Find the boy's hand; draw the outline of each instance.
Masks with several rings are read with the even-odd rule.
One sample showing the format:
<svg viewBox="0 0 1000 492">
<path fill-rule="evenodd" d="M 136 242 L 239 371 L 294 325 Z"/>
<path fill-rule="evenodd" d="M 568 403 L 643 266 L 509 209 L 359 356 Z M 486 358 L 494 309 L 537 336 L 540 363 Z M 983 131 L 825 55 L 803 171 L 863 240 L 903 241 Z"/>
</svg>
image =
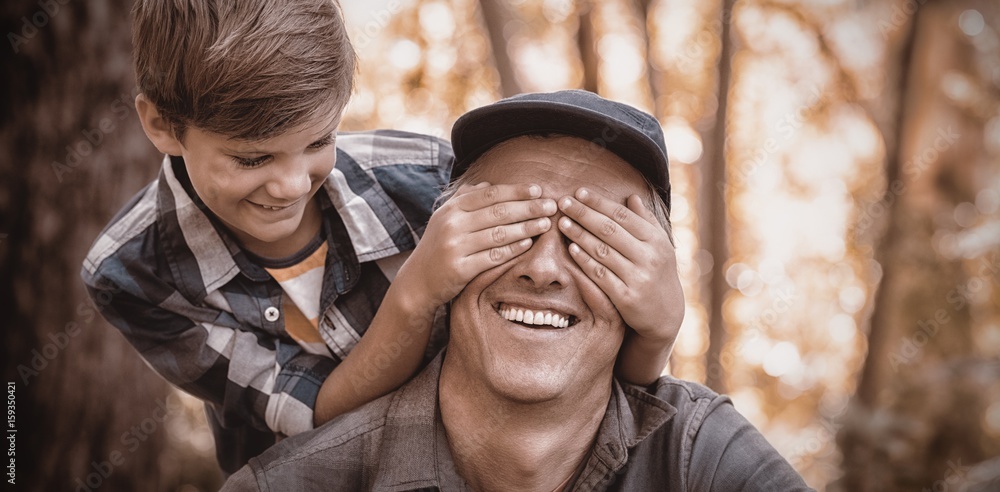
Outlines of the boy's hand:
<svg viewBox="0 0 1000 492">
<path fill-rule="evenodd" d="M 564 197 L 559 201 L 560 208 L 566 216 L 560 219 L 559 228 L 572 242 L 569 247 L 571 256 L 581 268 L 605 293 L 617 308 L 626 324 L 637 332 L 641 338 L 663 346 L 668 353 L 676 337 L 683 319 L 685 304 L 677 271 L 675 251 L 667 233 L 637 195 L 631 195 L 627 200 L 627 207 L 580 188 L 573 197 Z"/>
<path fill-rule="evenodd" d="M 412 292 L 422 293 L 423 306 L 431 311 L 453 299 L 477 275 L 527 251 L 532 243 L 531 238 L 545 232 L 552 226 L 550 216 L 557 212 L 555 200 L 539 199 L 542 189 L 537 185 L 493 185 L 481 183 L 474 186 L 463 186 L 431 216 L 423 237 L 401 271 L 413 276 L 408 279 L 417 283 Z"/>
</svg>

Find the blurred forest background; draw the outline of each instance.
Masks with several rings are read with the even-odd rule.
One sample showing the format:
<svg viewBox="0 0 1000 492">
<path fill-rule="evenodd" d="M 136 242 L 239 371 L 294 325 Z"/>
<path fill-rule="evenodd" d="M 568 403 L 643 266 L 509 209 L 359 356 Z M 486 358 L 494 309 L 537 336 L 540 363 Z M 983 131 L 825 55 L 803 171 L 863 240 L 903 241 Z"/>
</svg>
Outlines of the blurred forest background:
<svg viewBox="0 0 1000 492">
<path fill-rule="evenodd" d="M 518 92 L 582 88 L 644 108 L 662 121 L 671 160 L 673 215 L 688 312 L 669 372 L 725 392 L 814 488 L 833 491 L 1000 490 L 1000 7 L 996 0 L 423 0 L 343 0 L 346 17 L 361 61 L 357 89 L 341 129 L 399 128 L 447 137 L 452 123 L 462 112 Z M 25 490 L 216 490 L 222 482 L 201 405 L 163 382 L 101 318 L 85 294 L 77 273 L 84 254 L 107 220 L 157 172 L 159 158 L 142 133 L 135 114 L 127 0 L 55 1 L 3 1 L 3 108 L 0 129 L 0 311 L 4 328 L 4 377 L 16 387 L 16 482 Z"/>
</svg>

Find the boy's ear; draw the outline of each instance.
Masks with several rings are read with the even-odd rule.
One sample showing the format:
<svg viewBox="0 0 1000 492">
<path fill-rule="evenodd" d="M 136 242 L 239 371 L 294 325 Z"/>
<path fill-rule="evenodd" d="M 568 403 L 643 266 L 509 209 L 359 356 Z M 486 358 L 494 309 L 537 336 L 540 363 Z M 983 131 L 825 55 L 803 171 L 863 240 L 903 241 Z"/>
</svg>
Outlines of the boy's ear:
<svg viewBox="0 0 1000 492">
<path fill-rule="evenodd" d="M 149 139 L 159 151 L 166 154 L 176 156 L 181 156 L 183 147 L 182 143 L 176 137 L 171 126 L 167 120 L 161 116 L 155 105 L 143 94 L 136 95 L 135 103 L 136 109 L 142 126 L 145 133 Z"/>
</svg>

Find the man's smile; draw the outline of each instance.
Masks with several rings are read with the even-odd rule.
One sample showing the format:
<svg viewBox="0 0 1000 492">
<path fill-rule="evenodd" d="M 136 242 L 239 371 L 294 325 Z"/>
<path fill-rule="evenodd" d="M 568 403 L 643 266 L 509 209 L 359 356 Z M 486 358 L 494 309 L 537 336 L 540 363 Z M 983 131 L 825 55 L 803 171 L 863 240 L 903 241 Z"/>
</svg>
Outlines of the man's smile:
<svg viewBox="0 0 1000 492">
<path fill-rule="evenodd" d="M 506 320 L 532 327 L 537 326 L 541 327 L 544 326 L 559 329 L 571 326 L 579 322 L 577 317 L 555 308 L 538 306 L 530 307 L 502 302 L 495 307 L 498 314 Z"/>
</svg>

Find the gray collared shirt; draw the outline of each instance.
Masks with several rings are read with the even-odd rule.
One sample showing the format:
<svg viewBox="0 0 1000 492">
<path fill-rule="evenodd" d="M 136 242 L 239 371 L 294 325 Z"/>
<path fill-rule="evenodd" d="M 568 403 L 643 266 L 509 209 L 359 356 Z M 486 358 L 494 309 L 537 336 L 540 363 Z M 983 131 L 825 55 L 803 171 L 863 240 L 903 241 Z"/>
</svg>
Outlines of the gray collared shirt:
<svg viewBox="0 0 1000 492">
<path fill-rule="evenodd" d="M 791 466 L 733 406 L 728 398 L 696 384 L 664 376 L 646 390 L 614 382 L 609 403 L 592 452 L 571 490 L 768 491 L 810 490 Z M 315 430 L 285 440 L 253 459 L 227 482 L 223 491 L 320 491 L 357 491 L 470 490 L 465 481 L 457 473 L 438 408 L 438 383 L 443 356 L 439 355 L 422 373 L 398 391 L 370 403 Z M 484 424 L 502 424 L 500 415 L 483 415 Z"/>
</svg>

